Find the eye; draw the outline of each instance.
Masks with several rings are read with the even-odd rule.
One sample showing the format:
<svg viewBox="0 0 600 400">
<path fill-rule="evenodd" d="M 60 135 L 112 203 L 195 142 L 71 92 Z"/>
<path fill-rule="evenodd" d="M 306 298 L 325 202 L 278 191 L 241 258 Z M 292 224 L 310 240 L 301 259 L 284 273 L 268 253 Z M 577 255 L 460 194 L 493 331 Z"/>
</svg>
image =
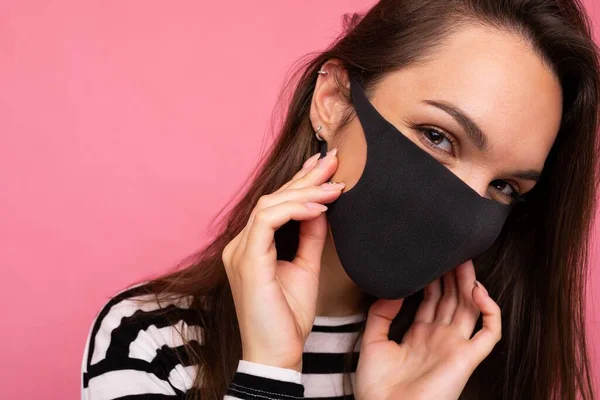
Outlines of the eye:
<svg viewBox="0 0 600 400">
<path fill-rule="evenodd" d="M 518 190 L 514 186 L 507 182 L 503 180 L 493 180 L 490 184 L 494 191 L 499 194 L 502 198 L 502 202 L 507 203 L 524 201 L 523 197 L 520 194 Z"/>
<path fill-rule="evenodd" d="M 422 127 L 418 129 L 421 133 L 425 139 L 428 145 L 435 148 L 450 154 L 454 153 L 453 152 L 453 142 L 448 135 L 436 129 L 428 127 Z"/>
</svg>

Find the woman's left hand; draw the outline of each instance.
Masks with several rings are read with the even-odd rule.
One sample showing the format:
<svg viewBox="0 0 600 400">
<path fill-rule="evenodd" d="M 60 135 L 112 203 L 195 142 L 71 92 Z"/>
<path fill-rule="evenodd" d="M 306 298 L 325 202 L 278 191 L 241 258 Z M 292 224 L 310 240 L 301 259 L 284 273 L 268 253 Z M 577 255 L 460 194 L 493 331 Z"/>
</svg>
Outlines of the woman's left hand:
<svg viewBox="0 0 600 400">
<path fill-rule="evenodd" d="M 418 309 L 413 322 L 400 344 L 388 339 L 390 324 L 402 306 L 402 300 L 378 300 L 370 308 L 362 341 L 356 375 L 355 391 L 357 400 L 386 400 L 399 399 L 422 400 L 457 400 L 474 370 L 489 354 L 501 337 L 501 315 L 499 306 L 492 300 L 481 284 L 475 285 L 475 273 L 472 261 L 467 261 L 443 276 L 443 294 L 439 278 L 424 289 L 424 298 Z M 483 316 L 483 327 L 471 338 L 480 311 Z"/>
</svg>

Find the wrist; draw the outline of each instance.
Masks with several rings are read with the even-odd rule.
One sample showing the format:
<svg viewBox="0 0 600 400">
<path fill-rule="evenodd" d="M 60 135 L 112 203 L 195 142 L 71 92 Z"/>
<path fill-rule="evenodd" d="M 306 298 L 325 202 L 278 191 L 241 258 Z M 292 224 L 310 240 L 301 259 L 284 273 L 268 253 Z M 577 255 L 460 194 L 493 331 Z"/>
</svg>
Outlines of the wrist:
<svg viewBox="0 0 600 400">
<path fill-rule="evenodd" d="M 302 357 L 295 358 L 289 357 L 285 357 L 284 359 L 275 357 L 262 355 L 248 352 L 243 352 L 242 360 L 257 364 L 275 367 L 277 368 L 288 369 L 293 370 L 299 373 L 303 372 L 302 371 Z"/>
</svg>

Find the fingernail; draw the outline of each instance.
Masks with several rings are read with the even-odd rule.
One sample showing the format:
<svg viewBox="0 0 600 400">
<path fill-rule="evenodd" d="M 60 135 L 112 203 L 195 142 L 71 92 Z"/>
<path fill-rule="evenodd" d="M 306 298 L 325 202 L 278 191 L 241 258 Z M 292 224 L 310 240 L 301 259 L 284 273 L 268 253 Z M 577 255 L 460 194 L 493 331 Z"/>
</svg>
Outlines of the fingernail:
<svg viewBox="0 0 600 400">
<path fill-rule="evenodd" d="M 323 212 L 327 210 L 327 206 L 324 205 L 319 203 L 311 202 L 307 202 L 306 205 L 306 207 L 313 209 L 317 209 Z"/>
<path fill-rule="evenodd" d="M 337 154 L 337 148 L 334 148 L 327 152 L 327 153 L 325 157 L 321 159 L 318 160 L 318 166 L 320 167 L 324 165 L 329 159 Z"/>
<path fill-rule="evenodd" d="M 329 191 L 341 190 L 345 187 L 345 183 L 343 182 L 339 182 L 329 181 L 318 186 L 324 190 Z"/>
<path fill-rule="evenodd" d="M 488 291 L 487 290 L 479 281 L 475 280 L 475 286 L 477 286 L 483 290 L 486 295 L 488 295 Z"/>
<path fill-rule="evenodd" d="M 321 153 L 317 153 L 306 160 L 302 167 L 302 170 L 306 170 L 310 169 L 316 165 L 318 160 L 318 155 Z"/>
</svg>

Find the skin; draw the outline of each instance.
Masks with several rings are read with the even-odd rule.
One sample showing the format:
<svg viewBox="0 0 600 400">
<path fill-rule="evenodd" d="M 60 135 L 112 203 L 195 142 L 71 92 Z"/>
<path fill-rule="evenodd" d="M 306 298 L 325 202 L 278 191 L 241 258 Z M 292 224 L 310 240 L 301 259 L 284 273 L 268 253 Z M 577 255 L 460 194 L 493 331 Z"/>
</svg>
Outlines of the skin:
<svg viewBox="0 0 600 400">
<path fill-rule="evenodd" d="M 559 128 L 562 108 L 560 83 L 529 44 L 517 35 L 475 24 L 452 35 L 423 63 L 387 74 L 376 86 L 371 102 L 380 113 L 410 139 L 432 155 L 481 195 L 502 202 L 510 202 L 512 187 L 523 195 L 535 186 L 531 171 L 541 171 Z M 329 233 L 324 206 L 352 188 L 360 178 L 366 161 L 366 143 L 360 122 L 355 118 L 342 128 L 339 124 L 348 106 L 333 79 L 336 74 L 342 82 L 348 82 L 347 74 L 337 60 L 330 60 L 321 67 L 327 74 L 318 76 L 309 115 L 314 127 L 324 126 L 320 133 L 331 150 L 327 157 L 317 162 L 317 154 L 306 161 L 303 169 L 274 193 L 263 196 L 256 205 L 245 228 L 223 251 L 223 261 L 232 289 L 242 340 L 244 360 L 301 371 L 302 350 L 316 315 L 341 316 L 362 312 L 363 295 L 344 272 Z M 475 284 L 475 273 L 472 262 L 468 261 L 429 285 L 414 321 L 401 344 L 388 340 L 389 326 L 402 305 L 402 300 L 378 300 L 369 310 L 356 376 L 356 399 L 457 399 L 474 369 L 488 355 L 501 336 L 501 311 L 482 285 Z M 296 259 L 291 262 L 279 261 L 273 242 L 274 231 L 291 219 L 300 221 L 300 243 Z M 487 138 L 487 149 L 480 149 L 450 114 L 424 100 L 457 106 L 476 123 Z M 480 312 L 483 317 L 483 328 L 471 337 Z M 425 126 L 447 134 L 453 141 L 426 130 Z"/>
</svg>

